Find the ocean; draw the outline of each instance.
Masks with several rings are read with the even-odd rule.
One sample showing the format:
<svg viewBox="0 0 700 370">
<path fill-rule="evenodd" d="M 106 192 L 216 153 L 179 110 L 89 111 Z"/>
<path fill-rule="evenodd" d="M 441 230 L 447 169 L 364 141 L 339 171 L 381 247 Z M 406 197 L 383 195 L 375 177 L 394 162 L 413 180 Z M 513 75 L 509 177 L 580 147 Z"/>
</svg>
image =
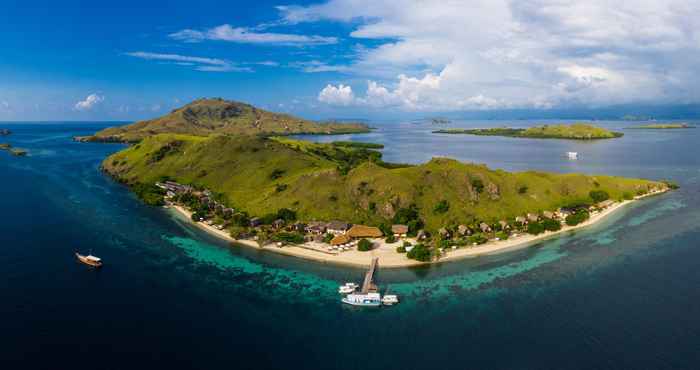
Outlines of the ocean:
<svg viewBox="0 0 700 370">
<path fill-rule="evenodd" d="M 535 170 L 628 176 L 678 181 L 680 190 L 637 202 L 592 227 L 505 254 L 411 269 L 378 271 L 378 284 L 401 296 L 399 306 L 376 309 L 358 309 L 340 304 L 337 285 L 362 279 L 363 270 L 325 265 L 230 245 L 204 233 L 165 210 L 142 205 L 127 189 L 99 171 L 100 161 L 124 145 L 71 142 L 73 135 L 87 135 L 108 125 L 104 123 L 0 123 L 14 133 L 0 140 L 30 151 L 26 158 L 0 151 L 0 298 L 0 363 L 4 369 L 98 368 L 246 369 L 697 369 L 700 363 L 700 129 L 674 130 L 625 130 L 632 122 L 600 122 L 596 124 L 626 133 L 621 139 L 586 142 L 430 134 L 437 126 L 426 122 L 372 122 L 377 129 L 370 134 L 307 137 L 317 141 L 355 140 L 385 143 L 384 160 L 415 164 L 439 155 L 513 171 Z M 448 127 L 530 126 L 544 121 L 459 121 Z M 100 271 L 75 263 L 74 250 L 90 251 L 106 260 Z M 567 160 L 566 151 L 579 152 L 579 161 Z"/>
</svg>

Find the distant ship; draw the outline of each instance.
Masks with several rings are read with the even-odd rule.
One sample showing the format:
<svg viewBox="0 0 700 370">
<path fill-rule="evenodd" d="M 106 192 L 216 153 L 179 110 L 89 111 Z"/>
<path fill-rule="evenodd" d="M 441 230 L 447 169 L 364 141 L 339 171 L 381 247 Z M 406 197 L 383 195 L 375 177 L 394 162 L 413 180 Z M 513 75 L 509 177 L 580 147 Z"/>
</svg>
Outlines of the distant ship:
<svg viewBox="0 0 700 370">
<path fill-rule="evenodd" d="M 91 254 L 87 255 L 87 256 L 79 254 L 77 251 L 75 254 L 79 262 L 83 263 L 90 266 L 97 267 L 101 267 L 103 264 L 100 258 L 96 257 Z"/>
</svg>

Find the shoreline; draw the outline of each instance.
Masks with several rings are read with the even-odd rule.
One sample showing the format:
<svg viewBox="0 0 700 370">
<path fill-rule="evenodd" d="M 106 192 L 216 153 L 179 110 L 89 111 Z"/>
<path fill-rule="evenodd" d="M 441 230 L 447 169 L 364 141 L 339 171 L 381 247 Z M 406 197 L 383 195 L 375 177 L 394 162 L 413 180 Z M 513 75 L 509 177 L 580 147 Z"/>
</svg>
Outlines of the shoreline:
<svg viewBox="0 0 700 370">
<path fill-rule="evenodd" d="M 506 240 L 492 241 L 476 246 L 459 248 L 455 250 L 446 250 L 444 256 L 435 261 L 429 262 L 423 262 L 410 259 L 403 253 L 398 253 L 394 250 L 406 240 L 410 241 L 415 245 L 415 239 L 409 238 L 400 239 L 397 243 L 387 244 L 383 238 L 369 239 L 379 246 L 370 251 L 364 252 L 353 250 L 335 254 L 315 249 L 313 241 L 300 246 L 296 245 L 288 245 L 280 248 L 273 243 L 260 247 L 256 241 L 234 239 L 227 232 L 201 222 L 193 222 L 189 211 L 178 205 L 173 205 L 167 208 L 174 210 L 176 214 L 182 217 L 202 230 L 210 234 L 233 244 L 323 263 L 349 267 L 364 268 L 368 267 L 374 257 L 379 257 L 381 268 L 402 268 L 456 261 L 462 259 L 499 254 L 526 248 L 537 242 L 562 234 L 594 225 L 625 206 L 645 198 L 666 193 L 669 189 L 636 197 L 632 200 L 627 200 L 619 202 L 592 216 L 586 221 L 574 226 L 563 225 L 562 229 L 554 232 L 548 231 L 538 235 L 524 233 Z"/>
</svg>

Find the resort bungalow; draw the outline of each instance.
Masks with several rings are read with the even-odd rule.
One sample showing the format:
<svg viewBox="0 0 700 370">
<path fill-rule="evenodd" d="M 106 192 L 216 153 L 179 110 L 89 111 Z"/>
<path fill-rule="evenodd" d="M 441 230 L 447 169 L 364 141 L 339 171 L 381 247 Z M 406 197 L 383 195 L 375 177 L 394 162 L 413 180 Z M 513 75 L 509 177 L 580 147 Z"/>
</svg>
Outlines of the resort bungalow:
<svg viewBox="0 0 700 370">
<path fill-rule="evenodd" d="M 491 227 L 487 224 L 483 222 L 479 224 L 479 227 L 482 232 L 485 233 L 491 232 Z"/>
<path fill-rule="evenodd" d="M 528 221 L 531 222 L 535 222 L 539 221 L 539 216 L 535 214 L 529 213 L 528 212 L 527 217 Z"/>
<path fill-rule="evenodd" d="M 466 225 L 459 225 L 457 229 L 458 234 L 462 236 L 469 235 L 472 233 Z"/>
<path fill-rule="evenodd" d="M 438 230 L 439 235 L 444 238 L 449 238 L 450 236 L 450 231 L 443 227 Z"/>
<path fill-rule="evenodd" d="M 303 232 L 306 230 L 306 226 L 304 223 L 300 222 L 297 222 L 292 225 L 293 232 L 294 231 L 299 232 Z"/>
<path fill-rule="evenodd" d="M 516 217 L 515 221 L 520 224 L 523 225 L 527 224 L 527 220 L 526 217 L 521 216 L 517 216 L 519 217 Z"/>
<path fill-rule="evenodd" d="M 555 217 L 554 213 L 549 211 L 543 211 L 542 214 L 544 218 L 550 219 L 554 219 Z"/>
<path fill-rule="evenodd" d="M 499 225 L 501 228 L 501 230 L 505 230 L 510 229 L 510 226 L 507 221 L 503 220 L 501 220 L 500 222 L 499 220 Z"/>
<path fill-rule="evenodd" d="M 607 208 L 611 206 L 615 203 L 613 200 L 607 199 L 609 200 L 606 200 L 597 204 L 597 207 L 601 209 L 603 209 Z"/>
<path fill-rule="evenodd" d="M 315 222 L 311 222 L 306 226 L 305 230 L 307 233 L 319 235 L 324 234 L 326 231 L 326 224 L 322 222 L 313 221 Z"/>
<path fill-rule="evenodd" d="M 346 233 L 349 237 L 354 238 L 380 238 L 383 234 L 379 228 L 362 225 L 354 225 Z"/>
<path fill-rule="evenodd" d="M 327 223 L 326 227 L 326 231 L 329 233 L 336 235 L 345 234 L 351 226 L 346 222 L 338 221 L 332 221 Z"/>
<path fill-rule="evenodd" d="M 285 225 L 285 221 L 282 219 L 278 219 L 274 221 L 273 222 L 272 224 L 273 228 L 278 229 L 278 230 L 283 228 Z"/>
<path fill-rule="evenodd" d="M 340 234 L 342 235 L 337 235 L 330 241 L 330 245 L 335 246 L 341 245 L 349 243 L 351 239 L 348 235 L 344 234 Z"/>
<path fill-rule="evenodd" d="M 250 226 L 253 227 L 257 227 L 261 225 L 262 223 L 262 222 L 259 217 L 254 217 L 250 219 Z"/>
<path fill-rule="evenodd" d="M 391 230 L 392 228 L 392 233 L 397 237 L 405 237 L 408 232 L 408 227 L 407 225 L 395 224 L 397 225 L 392 225 Z"/>
</svg>

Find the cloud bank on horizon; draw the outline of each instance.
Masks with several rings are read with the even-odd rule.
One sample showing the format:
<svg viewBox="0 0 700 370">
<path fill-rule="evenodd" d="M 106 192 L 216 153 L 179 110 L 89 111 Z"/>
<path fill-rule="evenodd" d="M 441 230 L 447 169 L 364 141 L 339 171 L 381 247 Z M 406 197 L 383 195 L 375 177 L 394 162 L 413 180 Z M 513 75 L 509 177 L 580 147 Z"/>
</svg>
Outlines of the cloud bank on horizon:
<svg viewBox="0 0 700 370">
<path fill-rule="evenodd" d="M 693 20 L 700 14 L 700 3 L 693 1 L 610 1 L 598 0 L 581 2 L 554 0 L 393 1 L 380 3 L 367 0 L 332 0 L 321 5 L 278 7 L 284 20 L 290 24 L 327 21 L 357 24 L 349 38 L 380 41 L 377 47 L 363 49 L 349 65 L 336 66 L 356 78 L 366 78 L 368 82 L 360 94 L 344 82 L 329 84 L 318 93 L 318 100 L 323 103 L 342 106 L 392 107 L 412 111 L 450 111 L 482 109 L 547 108 L 566 106 L 602 106 L 614 104 L 655 102 L 668 103 L 696 103 L 699 97 L 694 78 L 700 70 L 700 23 Z"/>
</svg>

